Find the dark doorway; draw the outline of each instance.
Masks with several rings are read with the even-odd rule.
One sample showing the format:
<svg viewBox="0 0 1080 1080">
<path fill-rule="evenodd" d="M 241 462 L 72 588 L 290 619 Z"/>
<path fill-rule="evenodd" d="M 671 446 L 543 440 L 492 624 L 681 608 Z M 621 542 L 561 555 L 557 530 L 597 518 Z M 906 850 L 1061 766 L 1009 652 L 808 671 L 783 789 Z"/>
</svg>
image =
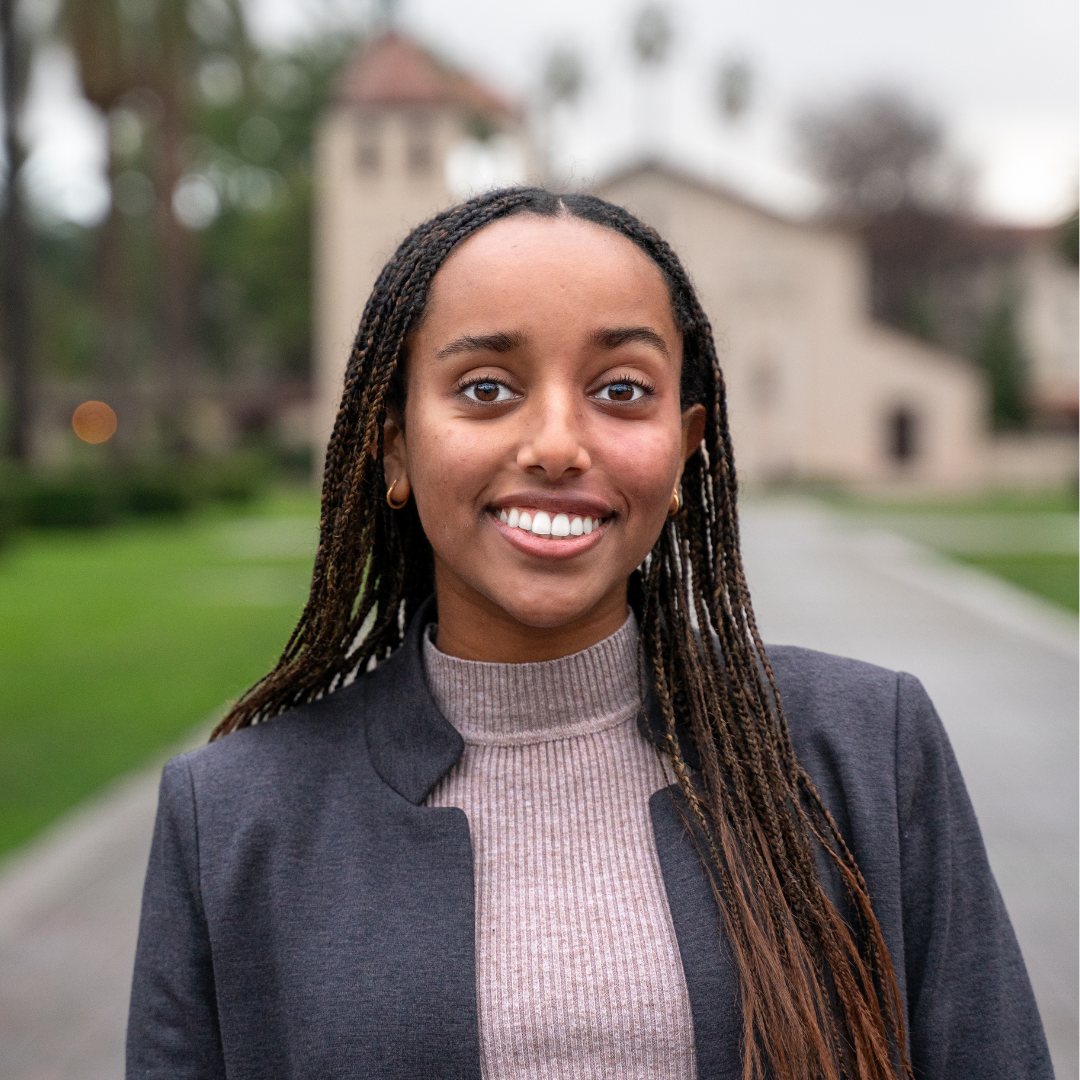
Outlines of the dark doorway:
<svg viewBox="0 0 1080 1080">
<path fill-rule="evenodd" d="M 888 427 L 887 431 L 889 454 L 892 459 L 899 464 L 908 464 L 917 456 L 918 424 L 917 416 L 913 409 L 901 406 L 893 410 L 888 419 Z"/>
</svg>

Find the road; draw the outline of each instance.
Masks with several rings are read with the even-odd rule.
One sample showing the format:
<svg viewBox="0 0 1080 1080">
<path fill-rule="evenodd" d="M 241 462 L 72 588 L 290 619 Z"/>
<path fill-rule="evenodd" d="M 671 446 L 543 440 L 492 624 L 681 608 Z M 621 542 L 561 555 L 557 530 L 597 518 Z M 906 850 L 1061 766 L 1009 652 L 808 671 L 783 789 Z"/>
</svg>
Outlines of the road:
<svg viewBox="0 0 1080 1080">
<path fill-rule="evenodd" d="M 748 577 L 763 635 L 771 643 L 804 645 L 910 671 L 926 685 L 949 731 L 983 829 L 991 862 L 1012 916 L 1044 1019 L 1059 1080 L 1077 1080 L 1077 675 L 1075 622 L 1014 589 L 944 560 L 901 538 L 848 523 L 807 502 L 750 504 L 742 515 Z M 157 769 L 127 779 L 54 827 L 0 869 L 0 1080 L 118 1080 L 123 1074 L 123 1033 L 141 886 L 152 826 Z"/>
</svg>

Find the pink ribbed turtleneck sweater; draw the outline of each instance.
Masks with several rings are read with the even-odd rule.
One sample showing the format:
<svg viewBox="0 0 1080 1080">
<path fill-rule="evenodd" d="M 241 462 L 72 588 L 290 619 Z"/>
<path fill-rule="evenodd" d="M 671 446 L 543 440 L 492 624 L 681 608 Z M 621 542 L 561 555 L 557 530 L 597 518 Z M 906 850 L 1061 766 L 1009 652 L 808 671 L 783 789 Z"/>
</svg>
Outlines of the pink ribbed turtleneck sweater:
<svg viewBox="0 0 1080 1080">
<path fill-rule="evenodd" d="M 655 750 L 638 732 L 638 631 L 632 614 L 617 633 L 581 653 L 546 663 L 495 664 L 464 661 L 439 652 L 425 633 L 423 660 L 437 706 L 465 739 L 465 754 L 429 796 L 428 805 L 461 807 L 468 816 L 473 847 L 476 888 L 476 965 L 482 1076 L 489 1080 L 691 1080 L 696 1075 L 692 1020 L 686 985 L 651 828 L 647 799 L 672 781 Z"/>
</svg>

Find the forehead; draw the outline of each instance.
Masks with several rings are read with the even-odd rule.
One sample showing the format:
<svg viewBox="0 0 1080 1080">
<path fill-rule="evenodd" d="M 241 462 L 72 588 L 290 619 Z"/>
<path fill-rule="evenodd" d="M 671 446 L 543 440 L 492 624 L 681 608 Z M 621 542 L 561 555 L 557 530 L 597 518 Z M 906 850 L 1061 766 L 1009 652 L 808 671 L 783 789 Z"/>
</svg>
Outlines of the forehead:
<svg viewBox="0 0 1080 1080">
<path fill-rule="evenodd" d="M 473 235 L 452 253 L 434 277 L 428 303 L 427 315 L 448 315 L 479 303 L 511 306 L 523 311 L 552 305 L 609 309 L 612 314 L 637 312 L 674 329 L 669 290 L 659 267 L 632 241 L 613 230 L 573 217 L 548 218 L 530 214 L 522 214 L 495 222 Z"/>
</svg>

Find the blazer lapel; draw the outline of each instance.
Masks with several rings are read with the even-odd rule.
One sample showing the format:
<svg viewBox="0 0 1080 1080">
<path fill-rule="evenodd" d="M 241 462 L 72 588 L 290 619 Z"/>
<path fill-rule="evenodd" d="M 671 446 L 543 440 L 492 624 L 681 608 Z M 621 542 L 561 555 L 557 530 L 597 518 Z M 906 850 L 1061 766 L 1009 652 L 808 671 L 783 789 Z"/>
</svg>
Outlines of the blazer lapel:
<svg viewBox="0 0 1080 1080">
<path fill-rule="evenodd" d="M 425 807 L 422 801 L 461 756 L 465 745 L 457 731 L 438 711 L 428 689 L 422 663 L 421 634 L 434 613 L 431 600 L 417 613 L 400 650 L 366 677 L 366 731 L 371 763 L 387 786 L 381 838 L 390 882 L 382 904 L 384 963 L 380 977 L 392 990 L 386 1035 L 380 1041 L 389 1057 L 385 1077 L 408 1078 L 420 1076 L 475 1080 L 480 1078 L 479 1036 L 475 974 L 475 907 L 473 854 L 467 817 L 461 809 Z"/>
<path fill-rule="evenodd" d="M 717 1080 L 741 1077 L 742 1018 L 739 1003 L 738 976 L 731 950 L 724 934 L 717 904 L 700 858 L 678 807 L 684 801 L 677 784 L 655 792 L 649 802 L 655 842 L 680 953 L 693 1017 L 697 1069 L 700 1080 Z M 654 694 L 648 692 L 638 726 L 645 738 L 657 743 L 664 726 Z M 680 726 L 677 731 L 681 753 L 693 771 L 700 763 L 690 735 Z"/>
<path fill-rule="evenodd" d="M 464 750 L 464 743 L 459 733 L 440 713 L 431 696 L 423 669 L 422 636 L 435 611 L 433 596 L 423 604 L 413 619 L 402 645 L 394 654 L 365 678 L 368 683 L 369 717 L 367 736 L 371 762 L 384 781 L 412 804 L 419 806 L 442 777 L 460 758 Z"/>
<path fill-rule="evenodd" d="M 742 1019 L 738 999 L 738 979 L 731 951 L 721 928 L 720 914 L 700 860 L 676 805 L 681 796 L 676 785 L 658 791 L 650 798 L 650 810 L 657 850 L 682 961 L 692 1011 L 698 1076 L 703 1080 L 740 1077 L 741 1071 Z"/>
</svg>

